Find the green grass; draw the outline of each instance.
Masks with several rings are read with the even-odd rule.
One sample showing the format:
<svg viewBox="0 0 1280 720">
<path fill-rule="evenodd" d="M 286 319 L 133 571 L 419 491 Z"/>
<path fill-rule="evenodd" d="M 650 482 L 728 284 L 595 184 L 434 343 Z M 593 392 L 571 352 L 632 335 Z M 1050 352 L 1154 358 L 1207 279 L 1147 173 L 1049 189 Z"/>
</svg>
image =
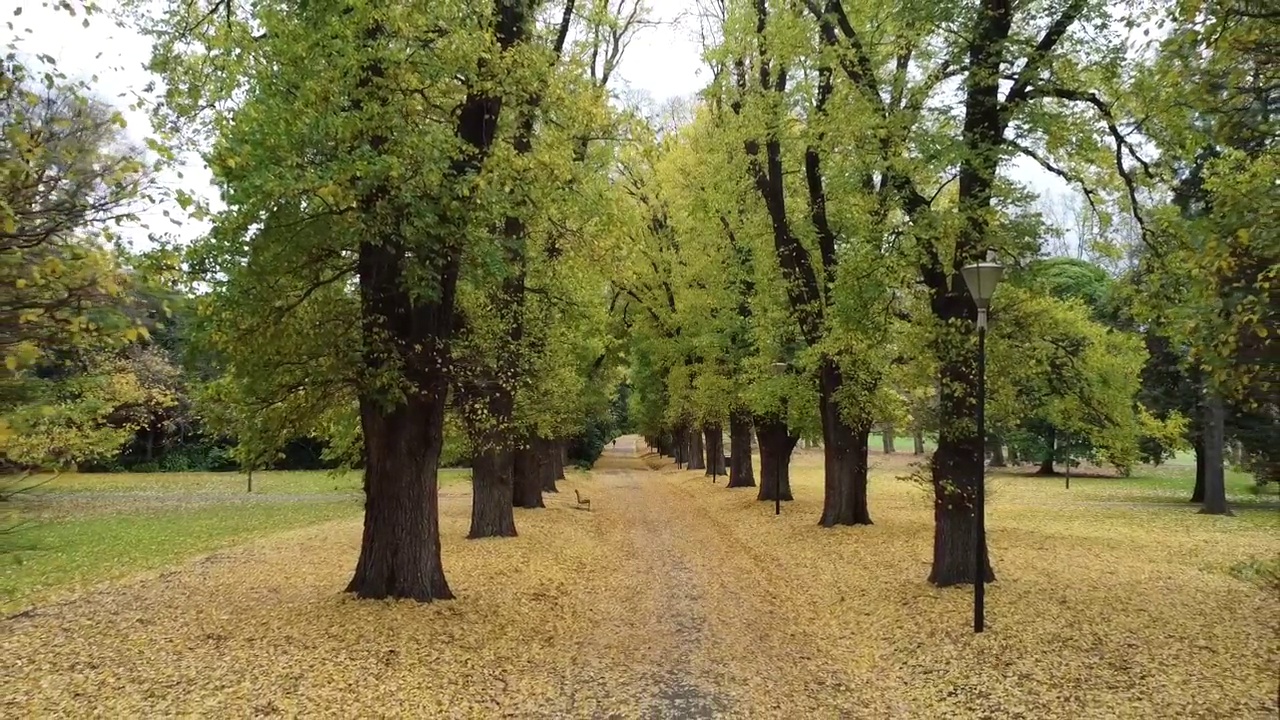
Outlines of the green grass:
<svg viewBox="0 0 1280 720">
<path fill-rule="evenodd" d="M 2 538 L 8 552 L 0 553 L 0 613 L 6 614 L 49 600 L 60 592 L 169 565 L 256 537 L 337 519 L 358 516 L 361 506 L 359 472 L 255 472 L 253 496 L 246 494 L 245 476 L 239 473 L 153 473 L 69 474 L 33 480 L 42 484 L 6 509 L 24 523 L 17 531 Z M 468 481 L 469 469 L 442 469 L 439 482 L 445 487 Z"/>
<path fill-rule="evenodd" d="M 1188 503 L 1194 486 L 1194 469 L 1165 466 L 1156 467 L 1140 466 L 1131 477 L 1071 477 L 1071 490 L 1082 495 L 1082 499 L 1140 503 Z M 1244 505 L 1280 502 L 1280 488 L 1273 484 L 1259 488 L 1250 474 L 1228 470 L 1225 474 L 1225 483 L 1229 503 Z M 1053 476 L 1040 479 L 1047 484 L 1065 487 L 1065 477 Z"/>
<path fill-rule="evenodd" d="M 358 502 L 337 499 L 333 501 L 306 503 L 233 504 L 68 518 L 32 524 L 20 530 L 15 541 L 19 550 L 0 557 L 0 608 L 7 614 L 48 597 L 55 591 L 90 584 L 164 566 L 253 537 L 336 519 L 356 516 L 361 508 Z"/>
<path fill-rule="evenodd" d="M 247 488 L 246 475 L 239 472 L 197 472 L 193 473 L 68 473 L 46 478 L 34 478 L 33 483 L 40 483 L 36 492 L 49 494 L 80 493 L 179 493 L 186 492 L 244 494 Z M 268 471 L 253 473 L 254 493 L 269 494 L 314 494 L 360 492 L 361 488 L 361 474 L 357 471 L 334 472 L 328 471 Z M 466 481 L 470 475 L 469 469 L 448 468 L 440 470 L 440 484 L 445 486 Z"/>
</svg>

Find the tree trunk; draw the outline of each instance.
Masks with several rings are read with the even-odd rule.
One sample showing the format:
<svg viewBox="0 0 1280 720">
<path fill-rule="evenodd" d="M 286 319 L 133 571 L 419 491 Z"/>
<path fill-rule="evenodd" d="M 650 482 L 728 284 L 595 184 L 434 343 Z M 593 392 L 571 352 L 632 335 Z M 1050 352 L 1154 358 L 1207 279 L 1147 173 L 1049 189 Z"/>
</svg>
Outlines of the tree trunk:
<svg viewBox="0 0 1280 720">
<path fill-rule="evenodd" d="M 724 452 L 722 427 L 718 424 L 714 424 L 703 427 L 706 472 L 706 476 L 723 476 L 727 474 L 724 462 Z"/>
<path fill-rule="evenodd" d="M 941 390 L 939 400 L 940 434 L 931 461 L 935 503 L 934 508 L 935 521 L 933 558 L 928 581 L 938 587 L 973 583 L 975 579 L 975 543 L 974 504 L 976 485 L 983 473 L 983 444 L 976 432 L 976 345 L 951 337 L 942 340 L 940 372 Z M 955 285 L 964 282 L 957 272 L 949 292 L 933 300 L 935 314 L 945 320 L 968 319 L 970 328 L 976 313 L 966 290 Z M 995 581 L 988 555 L 984 553 L 988 559 L 985 565 L 986 582 Z"/>
<path fill-rule="evenodd" d="M 472 539 L 488 537 L 515 537 L 517 533 L 513 511 L 515 456 L 509 438 L 495 438 L 495 442 L 475 450 L 472 465 L 472 479 L 473 497 L 470 529 L 467 538 Z"/>
<path fill-rule="evenodd" d="M 1206 462 L 1204 445 L 1202 436 L 1198 436 L 1193 444 L 1195 461 L 1195 483 L 1192 496 L 1189 502 L 1198 503 L 1203 503 L 1205 496 L 1205 476 Z"/>
<path fill-rule="evenodd" d="M 513 503 L 515 507 L 530 509 L 545 507 L 542 497 L 542 485 L 541 478 L 538 473 L 538 455 L 531 442 L 527 442 L 514 451 L 514 462 Z"/>
<path fill-rule="evenodd" d="M 1232 515 L 1226 500 L 1224 469 L 1224 409 L 1222 396 L 1210 389 L 1206 394 L 1203 411 L 1204 415 L 1203 441 L 1204 451 L 1204 497 L 1201 514 Z"/>
<path fill-rule="evenodd" d="M 751 444 L 752 423 L 750 416 L 742 411 L 736 411 L 730 414 L 730 462 L 728 487 L 755 487 L 755 482 L 752 465 Z"/>
<path fill-rule="evenodd" d="M 789 465 L 792 453 L 799 439 L 799 435 L 791 435 L 785 422 L 769 417 L 756 417 L 756 432 L 761 459 L 760 485 L 757 499 L 761 501 L 773 501 L 778 499 L 789 501 L 793 499 L 792 492 L 789 481 Z"/>
<path fill-rule="evenodd" d="M 925 449 L 923 432 L 919 429 L 915 429 L 913 432 L 913 455 L 921 455 L 925 454 Z"/>
<path fill-rule="evenodd" d="M 556 479 L 562 480 L 565 479 L 565 471 L 568 464 L 568 441 L 563 439 L 555 442 L 555 448 L 556 470 L 557 470 Z"/>
<path fill-rule="evenodd" d="M 690 428 L 686 435 L 688 446 L 686 450 L 687 464 L 686 469 L 691 470 L 705 469 L 705 465 L 703 455 L 703 441 L 702 434 L 695 429 Z"/>
<path fill-rule="evenodd" d="M 992 467 L 1007 467 L 1007 465 L 1004 453 L 1002 439 L 996 435 L 991 435 L 988 444 L 988 449 L 991 455 L 991 459 L 989 465 Z"/>
<path fill-rule="evenodd" d="M 824 447 L 824 505 L 820 522 L 822 526 L 871 524 L 867 503 L 867 450 L 870 422 L 858 428 L 850 427 L 841 416 L 835 396 L 843 381 L 837 365 L 831 359 L 823 363 L 820 379 L 820 402 Z"/>
<path fill-rule="evenodd" d="M 883 427 L 881 435 L 882 445 L 882 449 L 885 454 L 894 454 L 896 450 L 895 445 L 895 428 L 891 425 L 887 425 Z"/>
<path fill-rule="evenodd" d="M 353 577 L 346 589 L 362 598 L 409 598 L 421 601 L 452 598 L 440 559 L 437 470 L 443 439 L 443 391 L 433 398 L 411 395 L 402 404 L 388 411 L 383 404 L 370 398 L 361 398 L 360 406 L 365 448 L 365 512 L 361 551 Z"/>
<path fill-rule="evenodd" d="M 514 475 L 514 443 L 508 428 L 514 409 L 514 398 L 509 388 L 497 382 L 490 375 L 456 382 L 455 398 L 462 408 L 461 416 L 472 448 L 472 505 L 471 522 L 468 538 L 499 537 L 512 537 L 517 535 L 512 507 Z"/>
<path fill-rule="evenodd" d="M 558 450 L 553 442 L 544 438 L 536 438 L 535 445 L 537 452 L 538 471 L 542 491 L 558 493 L 556 485 L 557 474 L 556 469 L 556 459 L 558 455 Z"/>
<path fill-rule="evenodd" d="M 1054 468 L 1054 463 L 1056 451 L 1056 429 L 1051 426 L 1046 437 L 1046 449 L 1039 468 L 1036 474 L 1053 476 L 1057 474 Z"/>
<path fill-rule="evenodd" d="M 688 440 L 686 430 L 682 427 L 675 430 L 673 440 L 673 457 L 677 466 L 683 466 L 687 461 Z"/>
</svg>

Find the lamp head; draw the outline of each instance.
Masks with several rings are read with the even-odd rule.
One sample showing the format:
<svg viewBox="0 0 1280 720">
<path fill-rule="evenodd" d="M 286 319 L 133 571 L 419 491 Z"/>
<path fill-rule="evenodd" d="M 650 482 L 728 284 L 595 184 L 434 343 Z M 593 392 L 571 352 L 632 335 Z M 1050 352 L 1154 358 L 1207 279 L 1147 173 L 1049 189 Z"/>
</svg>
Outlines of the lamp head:
<svg viewBox="0 0 1280 720">
<path fill-rule="evenodd" d="M 1002 279 L 1004 270 L 1003 266 L 993 260 L 989 260 L 965 266 L 961 270 L 966 286 L 978 309 L 983 312 L 988 308 L 997 286 Z"/>
<path fill-rule="evenodd" d="M 781 376 L 785 374 L 788 364 L 784 362 L 776 362 L 771 364 L 771 369 L 774 376 Z"/>
</svg>

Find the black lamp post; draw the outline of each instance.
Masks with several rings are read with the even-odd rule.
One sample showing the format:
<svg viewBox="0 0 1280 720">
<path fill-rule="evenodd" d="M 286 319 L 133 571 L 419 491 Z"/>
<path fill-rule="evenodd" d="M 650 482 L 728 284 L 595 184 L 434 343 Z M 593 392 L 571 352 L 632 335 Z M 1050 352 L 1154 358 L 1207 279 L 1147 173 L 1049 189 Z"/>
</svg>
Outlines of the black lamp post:
<svg viewBox="0 0 1280 720">
<path fill-rule="evenodd" d="M 774 475 L 775 489 L 774 487 L 775 501 L 775 516 L 780 515 L 781 477 L 780 472 L 775 472 Z M 774 375 L 780 377 L 786 373 L 789 363 L 783 362 L 776 362 L 771 364 L 771 367 Z"/>
<path fill-rule="evenodd" d="M 974 509 L 975 576 L 974 581 L 974 633 L 982 633 L 984 628 L 985 567 L 986 563 L 985 526 L 985 344 L 987 325 L 987 313 L 992 296 L 1003 275 L 1004 268 L 995 261 L 994 252 L 989 251 L 987 261 L 964 266 L 961 270 L 964 280 L 977 308 L 978 360 L 976 418 L 979 449 L 979 470 L 975 486 Z"/>
</svg>

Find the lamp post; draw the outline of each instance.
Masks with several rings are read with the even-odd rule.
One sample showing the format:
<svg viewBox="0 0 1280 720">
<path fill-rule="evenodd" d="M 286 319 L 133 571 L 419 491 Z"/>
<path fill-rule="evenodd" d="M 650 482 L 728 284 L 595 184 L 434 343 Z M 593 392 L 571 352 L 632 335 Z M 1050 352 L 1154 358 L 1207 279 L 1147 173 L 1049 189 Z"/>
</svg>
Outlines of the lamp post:
<svg viewBox="0 0 1280 720">
<path fill-rule="evenodd" d="M 780 472 L 775 471 L 774 476 L 775 512 L 775 516 L 780 516 L 781 479 Z M 771 366 L 774 376 L 780 377 L 786 373 L 789 363 L 783 362 L 774 362 Z"/>
<path fill-rule="evenodd" d="M 974 580 L 974 633 L 982 633 L 984 628 L 985 567 L 986 563 L 985 524 L 985 420 L 984 412 L 985 398 L 985 344 L 989 304 L 997 286 L 1003 275 L 1004 268 L 996 262 L 994 252 L 990 250 L 986 261 L 965 266 L 961 270 L 965 283 L 977 309 L 978 362 L 976 417 L 979 453 L 979 470 L 975 485 L 974 510 L 975 575 Z"/>
</svg>

